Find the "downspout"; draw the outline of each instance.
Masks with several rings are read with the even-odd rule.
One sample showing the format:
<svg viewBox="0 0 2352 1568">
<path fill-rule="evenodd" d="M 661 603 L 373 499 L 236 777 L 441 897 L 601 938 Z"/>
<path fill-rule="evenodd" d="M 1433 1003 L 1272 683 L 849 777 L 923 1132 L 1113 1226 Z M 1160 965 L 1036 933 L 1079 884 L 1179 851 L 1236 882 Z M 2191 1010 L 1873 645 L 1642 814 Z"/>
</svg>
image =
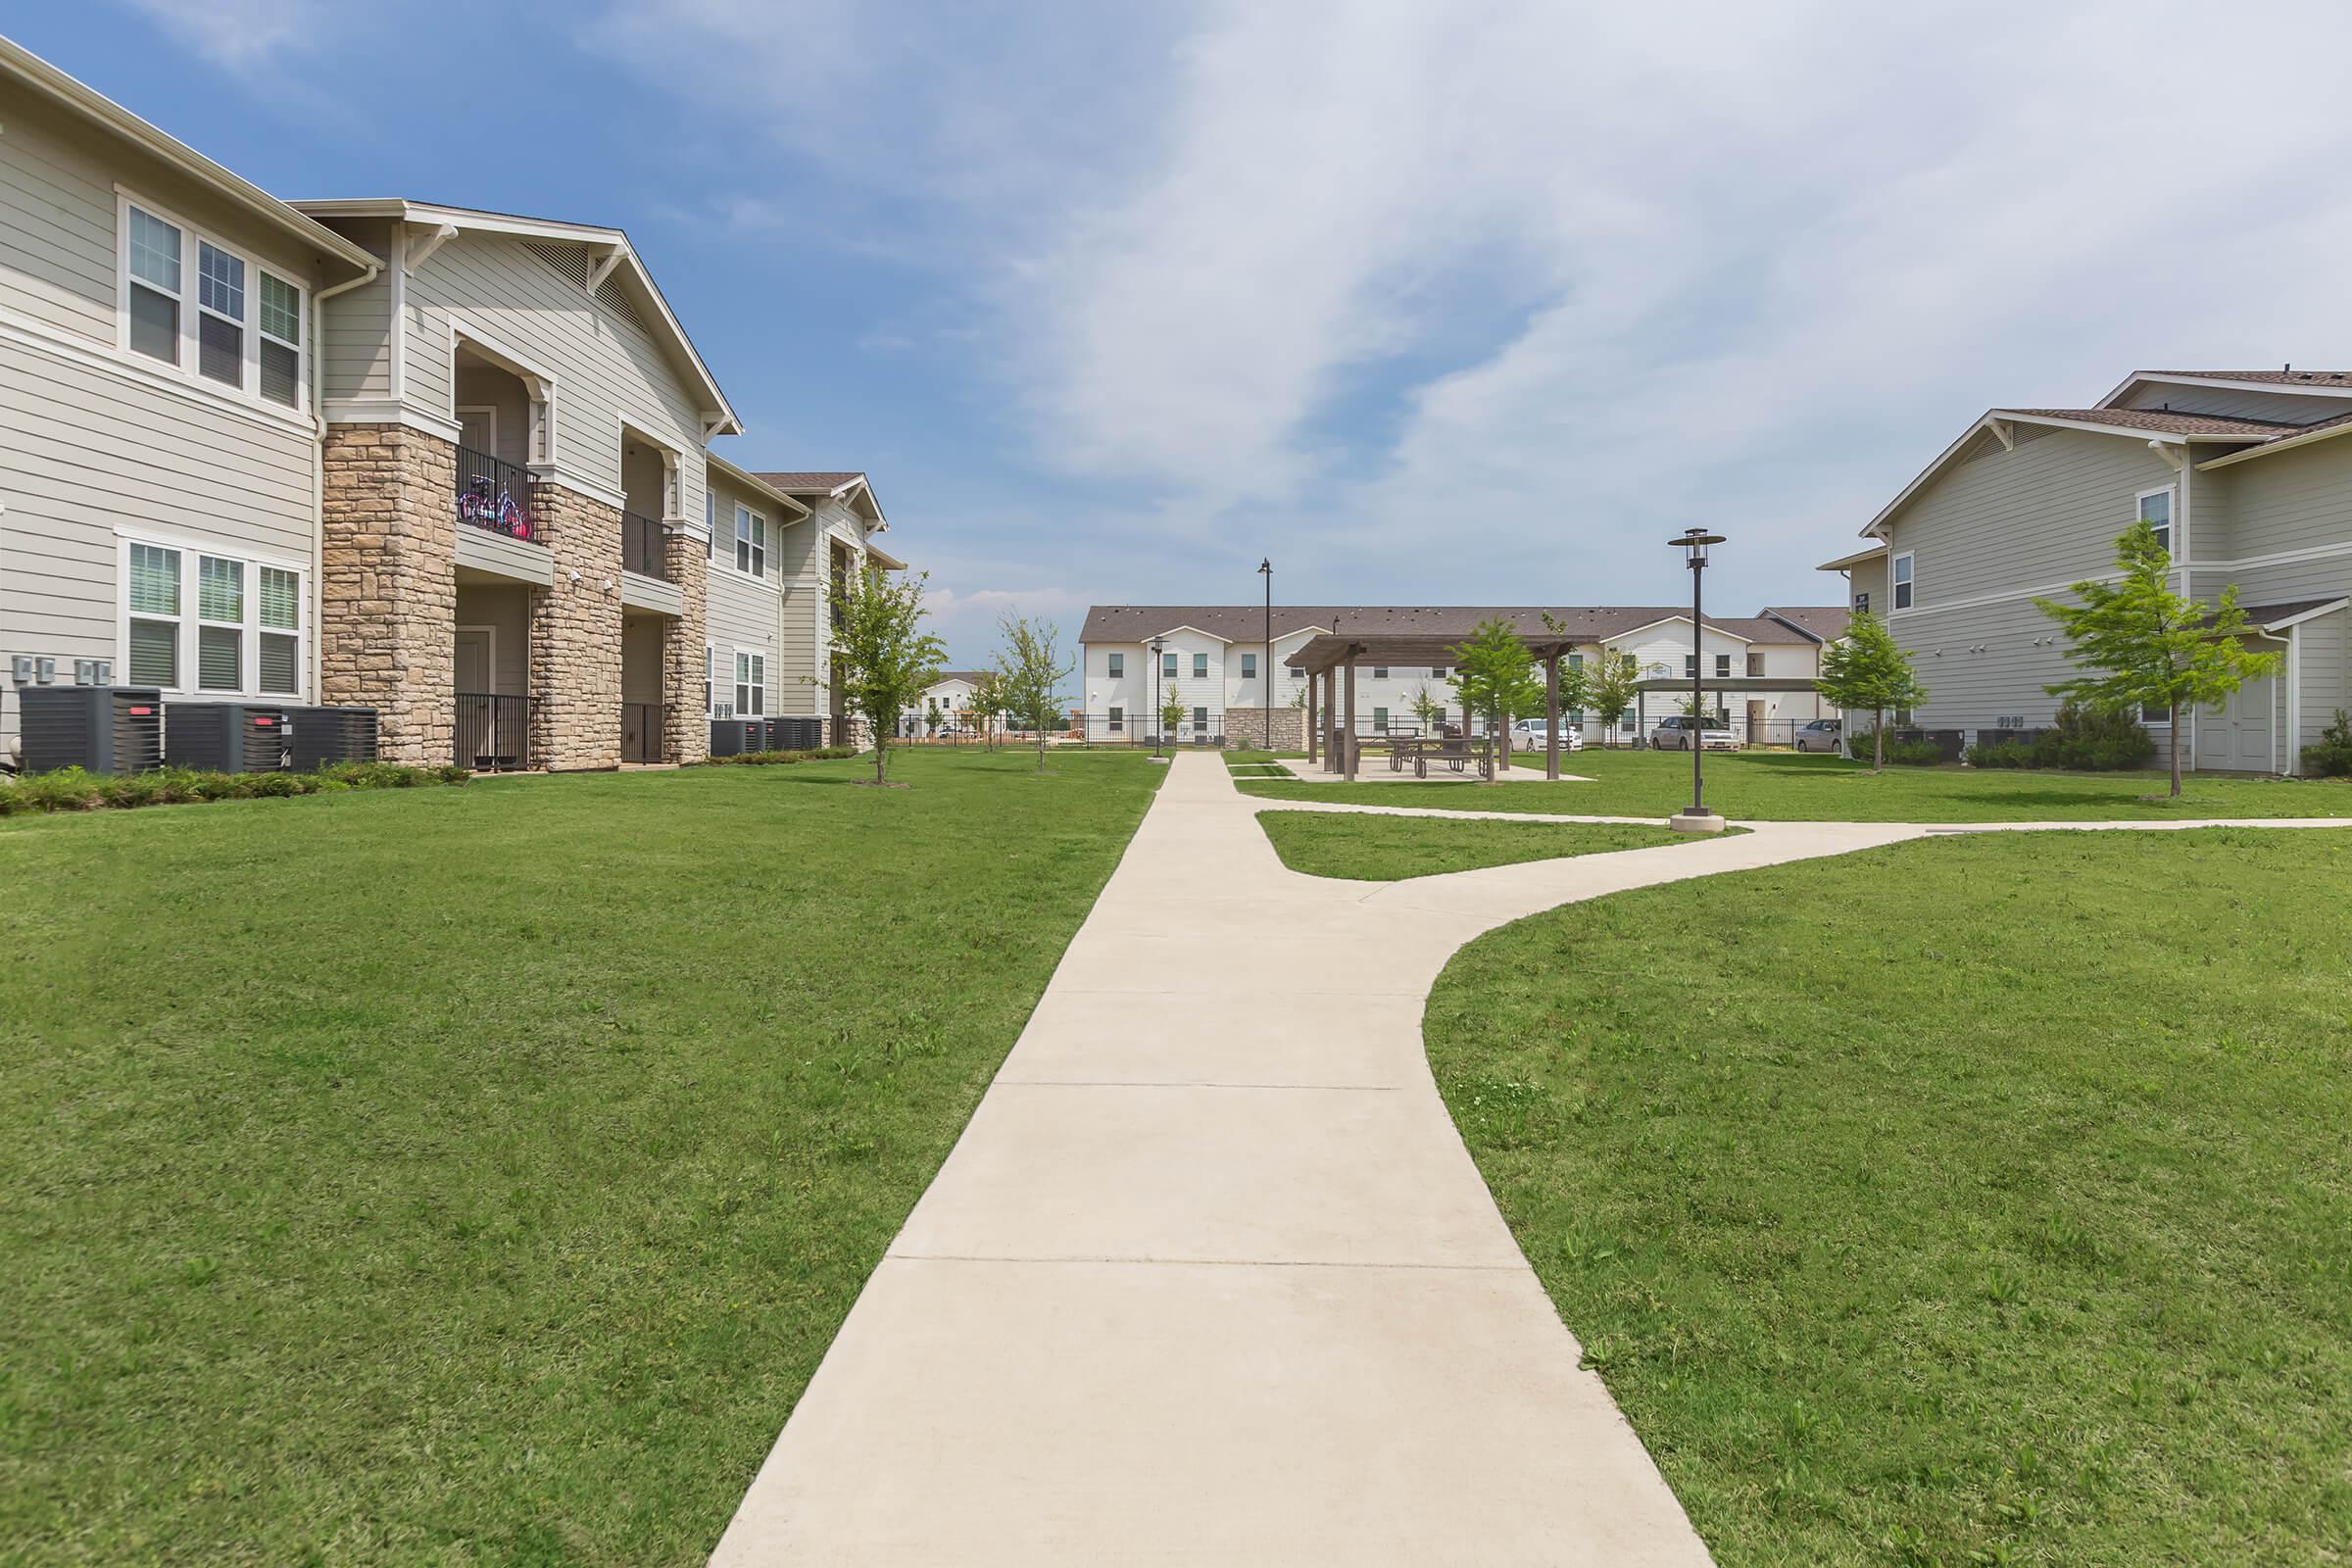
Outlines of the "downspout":
<svg viewBox="0 0 2352 1568">
<path fill-rule="evenodd" d="M 321 647 L 323 639 L 323 454 L 328 425 L 323 414 L 323 371 L 325 359 L 323 337 L 324 304 L 327 299 L 373 281 L 383 272 L 382 264 L 371 264 L 363 275 L 312 294 L 311 369 L 311 412 L 314 425 L 313 520 L 313 568 L 310 575 L 309 693 L 314 703 L 320 699 Z"/>
</svg>

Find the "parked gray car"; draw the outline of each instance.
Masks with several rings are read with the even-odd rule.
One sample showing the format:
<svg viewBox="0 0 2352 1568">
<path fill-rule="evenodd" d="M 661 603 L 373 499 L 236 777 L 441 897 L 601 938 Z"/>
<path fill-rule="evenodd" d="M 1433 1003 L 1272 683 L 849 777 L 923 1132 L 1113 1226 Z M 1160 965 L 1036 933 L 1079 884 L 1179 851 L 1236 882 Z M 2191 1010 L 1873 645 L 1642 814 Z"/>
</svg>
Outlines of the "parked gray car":
<svg viewBox="0 0 2352 1568">
<path fill-rule="evenodd" d="M 1841 719 L 1817 719 L 1801 726 L 1795 731 L 1794 748 L 1797 752 L 1838 754 L 1842 749 Z"/>
</svg>

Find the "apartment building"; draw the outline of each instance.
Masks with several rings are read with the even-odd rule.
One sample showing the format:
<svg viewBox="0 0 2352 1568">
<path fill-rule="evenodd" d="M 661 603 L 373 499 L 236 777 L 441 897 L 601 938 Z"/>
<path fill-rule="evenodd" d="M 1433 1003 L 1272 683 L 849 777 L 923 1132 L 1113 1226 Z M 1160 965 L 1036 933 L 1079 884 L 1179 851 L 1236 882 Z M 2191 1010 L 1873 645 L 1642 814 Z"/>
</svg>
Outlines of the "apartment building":
<svg viewBox="0 0 2352 1568">
<path fill-rule="evenodd" d="M 833 698 L 828 584 L 866 564 L 903 564 L 872 542 L 886 526 L 863 473 L 761 474 L 709 450 L 742 423 L 623 230 L 399 198 L 279 201 L 6 40 L 0 45 L 0 644 L 11 677 L 0 697 L 0 749 L 13 747 L 24 682 L 154 685 L 172 698 L 312 702 L 373 708 L 386 759 L 488 767 L 594 768 L 701 760 L 711 717 L 733 712 L 826 712 Z"/>
<path fill-rule="evenodd" d="M 2176 586 L 2208 601 L 2232 585 L 2255 627 L 2253 645 L 2284 656 L 2278 674 L 2247 684 L 2229 704 L 2188 713 L 2184 755 L 2201 770 L 2297 772 L 2302 750 L 2352 696 L 2352 372 L 2285 368 L 2275 370 L 2136 370 L 2088 408 L 1994 408 L 1976 419 L 1863 528 L 1864 545 L 1823 565 L 1845 576 L 1853 603 L 1877 610 L 1911 656 L 1930 699 L 1913 716 L 1922 727 L 1999 732 L 2046 726 L 2058 703 L 2044 688 L 2075 673 L 2056 626 L 2032 601 L 2070 598 L 2072 583 L 2113 576 L 2115 539 L 2137 519 L 2147 518 L 2172 554 Z M 2166 745 L 2171 715 L 2150 711 L 2142 721 Z"/>
<path fill-rule="evenodd" d="M 1178 738 L 1206 740 L 1232 729 L 1256 734 L 1270 698 L 1278 741 L 1287 726 L 1281 715 L 1303 703 L 1304 678 L 1286 666 L 1290 657 L 1317 635 L 1468 637 L 1482 621 L 1500 617 L 1527 635 L 1547 634 L 1546 612 L 1578 646 L 1572 662 L 1597 662 L 1603 652 L 1633 657 L 1642 690 L 1620 724 L 1630 736 L 1652 717 L 1678 711 L 1695 666 L 1735 727 L 1764 742 L 1828 711 L 1808 684 L 1818 674 L 1820 650 L 1842 635 L 1846 612 L 1840 606 L 1769 609 L 1747 617 L 1705 617 L 1694 655 L 1689 612 L 1668 607 L 1397 606 L 1277 606 L 1272 609 L 1270 667 L 1266 606 L 1091 606 L 1081 628 L 1080 675 L 1089 735 L 1098 738 L 1155 732 L 1161 704 L 1171 700 L 1185 710 Z M 1410 723 L 1425 694 L 1441 723 L 1463 721 L 1450 665 L 1364 665 L 1357 670 L 1358 721 L 1375 732 Z"/>
</svg>

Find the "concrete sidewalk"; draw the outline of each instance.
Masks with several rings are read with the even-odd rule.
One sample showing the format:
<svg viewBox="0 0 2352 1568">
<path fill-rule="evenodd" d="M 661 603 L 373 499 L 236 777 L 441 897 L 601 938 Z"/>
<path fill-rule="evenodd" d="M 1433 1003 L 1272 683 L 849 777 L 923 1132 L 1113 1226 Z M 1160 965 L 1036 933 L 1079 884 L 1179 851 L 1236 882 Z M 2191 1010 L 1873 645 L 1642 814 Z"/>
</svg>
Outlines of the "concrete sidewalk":
<svg viewBox="0 0 2352 1568">
<path fill-rule="evenodd" d="M 1421 1014 L 1428 989 L 1457 946 L 1487 928 L 1562 903 L 1627 888 L 1896 842 L 1921 830 L 1895 825 L 1783 825 L 1729 839 L 1376 884 L 1304 877 L 1284 869 L 1218 757 L 1183 754 L 968 1128 L 860 1297 L 714 1553 L 713 1564 L 1535 1564 L 1628 1568 L 1707 1563 L 1707 1552 L 1520 1254 L 1448 1117 L 1422 1054 Z"/>
</svg>

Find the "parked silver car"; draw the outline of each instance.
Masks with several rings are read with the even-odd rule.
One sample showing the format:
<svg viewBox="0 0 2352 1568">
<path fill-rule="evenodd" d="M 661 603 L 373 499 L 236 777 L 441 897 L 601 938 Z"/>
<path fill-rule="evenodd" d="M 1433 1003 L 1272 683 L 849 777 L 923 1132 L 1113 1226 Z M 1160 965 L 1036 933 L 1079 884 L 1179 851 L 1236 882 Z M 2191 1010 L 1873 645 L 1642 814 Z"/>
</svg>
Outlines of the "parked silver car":
<svg viewBox="0 0 2352 1568">
<path fill-rule="evenodd" d="M 1842 725 L 1839 719 L 1817 719 L 1801 726 L 1796 730 L 1793 744 L 1796 752 L 1838 754 L 1842 749 Z"/>
<path fill-rule="evenodd" d="M 1725 723 L 1713 718 L 1702 719 L 1686 715 L 1672 715 L 1659 720 L 1650 731 L 1649 744 L 1653 749 L 1690 751 L 1695 746 L 1707 750 L 1737 750 L 1740 744 L 1737 734 Z"/>
<path fill-rule="evenodd" d="M 1512 724 L 1512 744 L 1515 750 L 1545 749 L 1548 741 L 1548 723 L 1543 719 L 1519 719 Z M 1574 752 L 1582 750 L 1585 743 L 1580 729 L 1577 725 L 1563 723 L 1560 730 L 1560 745 L 1563 752 Z"/>
</svg>

